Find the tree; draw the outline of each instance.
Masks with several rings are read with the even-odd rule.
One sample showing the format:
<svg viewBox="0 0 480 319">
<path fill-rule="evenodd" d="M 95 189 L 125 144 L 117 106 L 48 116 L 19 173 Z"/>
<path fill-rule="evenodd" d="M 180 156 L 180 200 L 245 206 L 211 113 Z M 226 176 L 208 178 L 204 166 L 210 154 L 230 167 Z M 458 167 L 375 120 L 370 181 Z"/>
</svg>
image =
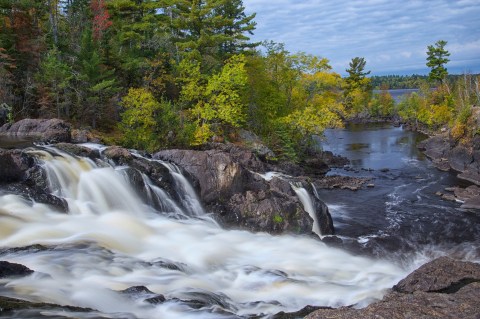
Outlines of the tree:
<svg viewBox="0 0 480 319">
<path fill-rule="evenodd" d="M 124 142 L 127 146 L 137 148 L 144 149 L 151 152 L 159 148 L 159 140 L 157 137 L 157 124 L 156 117 L 161 108 L 161 104 L 156 100 L 151 92 L 142 88 L 131 88 L 126 96 L 123 97 L 121 104 L 125 111 L 121 114 L 122 119 L 120 127 L 124 134 Z"/>
<path fill-rule="evenodd" d="M 444 48 L 448 42 L 443 40 L 439 40 L 433 45 L 428 46 L 427 57 L 427 66 L 431 68 L 429 75 L 429 79 L 432 81 L 438 81 L 443 82 L 448 74 L 447 70 L 444 65 L 451 61 L 447 58 L 451 54 Z"/>
<path fill-rule="evenodd" d="M 366 87 L 364 80 L 369 73 L 370 75 L 370 71 L 364 73 L 366 62 L 364 58 L 356 57 L 352 59 L 352 60 L 349 64 L 350 68 L 345 71 L 350 75 L 346 78 L 347 85 L 351 88 Z"/>
<path fill-rule="evenodd" d="M 56 116 L 60 118 L 64 115 L 68 115 L 68 112 L 62 112 L 61 100 L 66 97 L 64 90 L 67 88 L 72 77 L 72 72 L 68 65 L 63 62 L 58 49 L 55 47 L 47 52 L 40 65 L 40 69 L 37 75 L 37 80 L 45 90 L 48 98 L 47 99 L 50 103 L 44 103 L 44 111 L 48 112 L 42 115 Z M 53 104 L 55 108 L 48 107 Z"/>
<path fill-rule="evenodd" d="M 249 39 L 245 33 L 251 33 L 256 25 L 253 21 L 254 15 L 246 16 L 244 12 L 242 1 L 234 0 L 181 0 L 176 3 L 173 11 L 173 26 L 176 36 L 175 43 L 184 54 L 190 58 L 201 62 L 202 69 L 202 73 L 212 73 L 218 71 L 222 66 L 224 61 L 234 54 L 242 53 L 246 47 L 251 46 L 246 44 Z"/>
<path fill-rule="evenodd" d="M 371 97 L 372 89 L 370 79 L 366 77 L 371 71 L 364 72 L 366 63 L 365 58 L 355 57 L 349 64 L 350 68 L 346 70 L 349 75 L 345 80 L 344 101 L 346 109 L 356 115 L 361 113 L 366 110 L 369 101 Z"/>
</svg>

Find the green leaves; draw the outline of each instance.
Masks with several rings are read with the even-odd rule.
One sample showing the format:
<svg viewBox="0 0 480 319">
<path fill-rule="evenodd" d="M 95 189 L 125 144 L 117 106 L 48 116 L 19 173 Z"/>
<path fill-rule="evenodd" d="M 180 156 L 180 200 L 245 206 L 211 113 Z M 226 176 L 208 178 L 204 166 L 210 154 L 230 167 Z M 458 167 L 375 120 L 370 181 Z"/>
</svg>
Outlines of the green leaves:
<svg viewBox="0 0 480 319">
<path fill-rule="evenodd" d="M 433 45 L 428 46 L 427 57 L 427 66 L 431 68 L 429 75 L 429 79 L 432 81 L 443 81 L 448 74 L 447 70 L 444 65 L 451 61 L 447 58 L 451 54 L 444 48 L 448 42 L 443 40 L 439 40 Z"/>
</svg>

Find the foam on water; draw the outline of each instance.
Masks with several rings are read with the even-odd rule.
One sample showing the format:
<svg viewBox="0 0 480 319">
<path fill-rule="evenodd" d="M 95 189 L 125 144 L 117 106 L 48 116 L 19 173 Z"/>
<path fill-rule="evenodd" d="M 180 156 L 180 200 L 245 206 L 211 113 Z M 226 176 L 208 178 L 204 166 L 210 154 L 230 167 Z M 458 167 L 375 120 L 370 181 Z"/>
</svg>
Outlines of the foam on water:
<svg viewBox="0 0 480 319">
<path fill-rule="evenodd" d="M 48 250 L 10 252 L 2 256 L 3 260 L 21 263 L 37 272 L 26 278 L 8 280 L 7 287 L 13 296 L 30 300 L 94 308 L 115 319 L 115 313 L 131 314 L 139 318 L 225 318 L 262 313 L 266 315 L 284 311 L 295 311 L 307 305 L 338 306 L 355 304 L 362 306 L 379 297 L 409 271 L 390 262 L 351 255 L 344 251 L 330 247 L 310 237 L 292 236 L 271 236 L 267 234 L 223 229 L 216 224 L 200 218 L 177 219 L 152 209 L 142 202 L 122 175 L 121 171 L 111 167 L 99 167 L 90 161 L 69 156 L 41 154 L 51 183 L 52 191 L 68 200 L 70 210 L 69 214 L 58 213 L 46 205 L 33 203 L 16 195 L 0 195 L 0 246 L 5 247 L 18 247 L 39 244 L 49 246 Z M 141 284 L 157 294 L 163 294 L 168 301 L 157 305 L 126 297 L 117 291 Z M 197 298 L 208 295 L 209 303 L 196 310 L 182 300 Z M 164 267 L 158 260 L 168 260 L 179 267 Z"/>
</svg>

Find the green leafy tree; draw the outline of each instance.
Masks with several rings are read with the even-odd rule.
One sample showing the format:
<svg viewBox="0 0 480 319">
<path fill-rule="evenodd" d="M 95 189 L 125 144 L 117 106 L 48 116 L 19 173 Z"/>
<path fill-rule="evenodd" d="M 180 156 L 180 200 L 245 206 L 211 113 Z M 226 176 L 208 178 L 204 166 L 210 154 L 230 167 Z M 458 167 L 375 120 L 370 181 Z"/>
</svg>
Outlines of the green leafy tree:
<svg viewBox="0 0 480 319">
<path fill-rule="evenodd" d="M 235 55 L 230 58 L 219 72 L 207 77 L 201 74 L 200 70 L 201 68 L 200 63 L 193 61 L 187 62 L 186 58 L 182 63 L 183 75 L 183 84 L 181 98 L 184 103 L 190 103 L 190 113 L 197 126 L 194 144 L 201 144 L 205 142 L 214 135 L 223 136 L 224 130 L 233 127 L 239 127 L 245 122 L 246 116 L 246 109 L 244 99 L 244 91 L 248 80 L 245 65 L 246 61 L 244 55 Z"/>
<path fill-rule="evenodd" d="M 121 116 L 122 120 L 120 124 L 120 128 L 124 134 L 124 144 L 131 147 L 139 149 L 144 149 L 148 151 L 154 151 L 160 147 L 159 139 L 157 137 L 157 129 L 158 125 L 156 117 L 163 107 L 154 97 L 152 93 L 143 88 L 130 88 L 127 95 L 122 98 L 121 106 L 125 109 Z"/>
<path fill-rule="evenodd" d="M 432 81 L 436 81 L 443 82 L 448 74 L 448 72 L 444 65 L 450 61 L 447 57 L 451 55 L 445 48 L 447 41 L 439 40 L 433 45 L 428 46 L 427 55 L 427 66 L 432 69 L 429 74 L 429 79 Z"/>
</svg>

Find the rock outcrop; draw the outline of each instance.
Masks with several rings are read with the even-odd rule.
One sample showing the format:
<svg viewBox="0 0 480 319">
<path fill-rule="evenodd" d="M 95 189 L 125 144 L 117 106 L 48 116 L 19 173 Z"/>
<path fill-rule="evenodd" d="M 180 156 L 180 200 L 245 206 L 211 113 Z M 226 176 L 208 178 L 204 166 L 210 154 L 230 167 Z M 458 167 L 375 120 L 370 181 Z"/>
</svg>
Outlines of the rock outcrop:
<svg viewBox="0 0 480 319">
<path fill-rule="evenodd" d="M 380 301 L 374 303 L 363 309 L 355 309 L 351 307 L 344 307 L 336 309 L 320 309 L 308 315 L 306 319 L 362 319 L 381 318 L 390 319 L 433 318 L 470 319 L 479 318 L 480 308 L 478 301 L 480 294 L 480 265 L 475 263 L 456 261 L 446 257 L 442 257 L 424 265 L 402 280 Z"/>
<path fill-rule="evenodd" d="M 6 124 L 0 127 L 0 135 L 24 137 L 31 137 L 41 142 L 49 143 L 70 142 L 71 140 L 71 125 L 64 121 L 59 119 L 24 119 L 12 124 Z"/>
<path fill-rule="evenodd" d="M 446 132 L 446 134 L 436 135 L 427 139 L 417 146 L 424 151 L 425 155 L 431 159 L 434 166 L 443 171 L 454 171 L 458 173 L 457 177 L 462 180 L 480 186 L 480 136 L 476 136 L 469 146 L 455 143 Z M 469 198 L 457 198 L 448 194 L 439 194 L 445 199 L 458 200 L 465 203 L 461 208 L 476 212 L 480 210 L 480 196 L 474 192 L 470 192 Z"/>
<path fill-rule="evenodd" d="M 198 181 L 199 191 L 201 200 L 206 204 L 209 210 L 214 212 L 225 225 L 255 231 L 265 231 L 271 233 L 291 232 L 296 233 L 311 233 L 313 226 L 314 220 L 306 211 L 303 205 L 291 187 L 290 180 L 284 177 L 267 178 L 263 173 L 272 166 L 259 160 L 253 152 L 233 145 L 217 145 L 215 148 L 203 151 L 189 150 L 165 150 L 154 154 L 154 158 L 171 162 L 181 167 Z M 313 206 L 317 211 L 317 218 L 323 235 L 333 234 L 333 224 L 327 207 L 318 199 L 311 195 Z M 290 178 L 302 184 L 302 187 L 310 187 L 308 182 Z M 280 167 L 280 171 L 286 171 Z"/>
</svg>

